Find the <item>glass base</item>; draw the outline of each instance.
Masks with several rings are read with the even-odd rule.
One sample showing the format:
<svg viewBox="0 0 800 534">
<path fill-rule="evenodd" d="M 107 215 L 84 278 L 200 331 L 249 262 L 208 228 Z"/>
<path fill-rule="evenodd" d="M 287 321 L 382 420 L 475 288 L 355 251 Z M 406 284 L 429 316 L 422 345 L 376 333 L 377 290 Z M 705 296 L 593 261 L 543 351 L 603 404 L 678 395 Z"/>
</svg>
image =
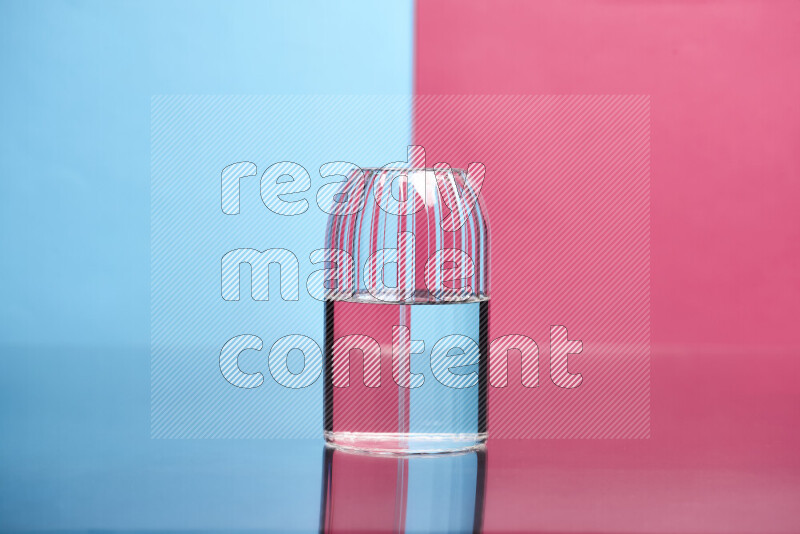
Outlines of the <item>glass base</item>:
<svg viewBox="0 0 800 534">
<path fill-rule="evenodd" d="M 482 448 L 487 438 L 487 433 L 468 433 L 464 434 L 448 433 L 380 433 L 358 432 L 337 432 L 325 431 L 324 436 L 328 445 L 341 450 L 382 455 L 439 454 L 447 454 L 457 452 L 465 452 Z"/>
</svg>

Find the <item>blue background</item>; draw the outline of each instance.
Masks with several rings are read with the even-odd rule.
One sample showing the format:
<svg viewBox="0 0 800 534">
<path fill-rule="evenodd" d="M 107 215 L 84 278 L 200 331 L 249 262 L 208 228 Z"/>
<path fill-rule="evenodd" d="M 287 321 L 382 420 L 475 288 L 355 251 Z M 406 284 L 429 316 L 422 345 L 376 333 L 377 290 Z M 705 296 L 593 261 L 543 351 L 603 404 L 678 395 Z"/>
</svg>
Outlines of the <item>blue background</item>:
<svg viewBox="0 0 800 534">
<path fill-rule="evenodd" d="M 150 440 L 149 278 L 150 274 L 150 101 L 153 94 L 409 94 L 411 90 L 412 2 L 6 2 L 0 3 L 0 53 L 3 76 L 0 126 L 2 165 L 2 254 L 0 266 L 6 297 L 0 304 L 2 374 L 0 384 L 0 530 L 169 529 L 236 530 L 240 529 L 313 530 L 317 529 L 322 453 L 321 440 Z"/>
<path fill-rule="evenodd" d="M 311 252 L 325 247 L 327 214 L 319 204 L 316 193 L 344 176 L 322 178 L 318 170 L 327 162 L 341 160 L 368 166 L 384 165 L 398 159 L 410 141 L 410 97 L 401 95 L 179 96 L 153 97 L 151 181 L 151 366 L 152 436 L 170 438 L 207 437 L 244 438 L 309 438 L 321 436 L 322 390 L 323 303 L 310 295 L 324 293 L 321 281 L 309 287 L 309 276 L 324 265 L 311 262 Z M 241 335 L 256 336 L 262 347 L 235 355 L 239 369 L 253 376 L 261 373 L 264 383 L 256 388 L 238 388 L 222 378 L 222 346 Z M 291 204 L 291 212 L 273 204 L 270 184 L 280 175 L 268 178 L 274 163 L 285 173 L 284 161 L 297 162 L 294 180 L 309 190 L 283 194 L 280 202 Z M 279 251 L 284 263 L 263 268 L 244 263 L 223 268 L 221 258 L 244 251 Z M 258 167 L 254 174 L 240 179 L 221 196 L 221 174 L 223 168 L 246 159 Z M 294 373 L 303 373 L 304 387 L 290 389 L 277 383 L 284 356 Z M 221 198 L 238 187 L 240 213 L 222 213 Z M 239 296 L 223 298 L 221 286 L 240 288 Z M 294 343 L 286 343 L 285 336 L 303 336 Z"/>
</svg>

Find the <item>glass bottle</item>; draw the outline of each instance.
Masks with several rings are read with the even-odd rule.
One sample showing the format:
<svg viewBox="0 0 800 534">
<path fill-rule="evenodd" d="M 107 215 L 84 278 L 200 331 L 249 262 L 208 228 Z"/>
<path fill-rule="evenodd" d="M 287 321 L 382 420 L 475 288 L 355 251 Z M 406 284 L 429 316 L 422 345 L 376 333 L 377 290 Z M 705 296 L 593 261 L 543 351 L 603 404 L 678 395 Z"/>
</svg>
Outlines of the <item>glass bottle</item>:
<svg viewBox="0 0 800 534">
<path fill-rule="evenodd" d="M 347 177 L 333 196 L 326 236 L 326 257 L 332 274 L 325 287 L 324 436 L 330 446 L 380 453 L 399 454 L 452 452 L 480 447 L 487 435 L 489 293 L 489 231 L 485 208 L 479 195 L 484 175 L 483 165 L 473 164 L 465 171 L 438 164 L 435 168 L 389 166 L 378 169 L 349 168 L 338 172 Z"/>
</svg>

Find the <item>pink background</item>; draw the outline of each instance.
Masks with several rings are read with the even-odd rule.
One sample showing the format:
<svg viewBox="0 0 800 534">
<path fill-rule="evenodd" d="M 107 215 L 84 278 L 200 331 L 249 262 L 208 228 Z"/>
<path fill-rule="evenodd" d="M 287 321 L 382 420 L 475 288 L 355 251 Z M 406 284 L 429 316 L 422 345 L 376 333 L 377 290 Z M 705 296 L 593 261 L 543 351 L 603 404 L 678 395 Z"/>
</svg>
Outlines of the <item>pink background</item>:
<svg viewBox="0 0 800 534">
<path fill-rule="evenodd" d="M 489 387 L 489 432 L 495 438 L 645 438 L 649 436 L 650 314 L 650 107 L 647 95 L 421 95 L 415 99 L 414 142 L 425 147 L 428 163 L 444 161 L 461 168 L 476 160 L 485 165 L 487 176 L 481 191 L 489 214 L 492 256 L 490 301 L 491 383 L 496 384 L 495 371 L 504 372 L 503 360 L 507 357 L 508 380 L 505 387 Z M 567 339 L 574 341 L 565 362 L 557 358 L 557 337 L 551 338 L 551 327 L 565 327 Z M 523 349 L 526 359 L 538 354 L 538 363 L 524 372 L 526 378 L 538 371 L 537 387 L 522 387 L 521 361 Z M 511 335 L 527 337 L 510 345 L 514 350 L 497 349 L 502 337 Z"/>
<path fill-rule="evenodd" d="M 415 93 L 423 94 L 643 94 L 651 96 L 651 438 L 644 440 L 491 440 L 485 529 L 563 532 L 800 532 L 800 458 L 797 321 L 800 316 L 800 229 L 796 207 L 800 192 L 800 112 L 797 96 L 800 92 L 800 4 L 788 2 L 561 2 L 428 0 L 417 2 Z M 499 300 L 492 331 L 510 332 Z M 488 198 L 490 217 L 506 199 L 497 194 Z M 513 258 L 494 255 L 494 276 Z M 492 226 L 496 240 L 513 228 Z"/>
</svg>

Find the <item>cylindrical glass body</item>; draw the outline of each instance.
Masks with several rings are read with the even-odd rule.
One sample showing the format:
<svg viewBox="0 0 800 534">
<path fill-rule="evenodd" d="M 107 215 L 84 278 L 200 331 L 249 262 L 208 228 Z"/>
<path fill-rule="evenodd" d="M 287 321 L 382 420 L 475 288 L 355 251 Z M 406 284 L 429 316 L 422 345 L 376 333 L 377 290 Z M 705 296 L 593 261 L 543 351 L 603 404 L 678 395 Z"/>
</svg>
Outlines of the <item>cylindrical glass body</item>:
<svg viewBox="0 0 800 534">
<path fill-rule="evenodd" d="M 325 327 L 325 439 L 333 446 L 382 453 L 433 453 L 475 448 L 485 441 L 487 433 L 489 289 L 489 233 L 485 210 L 478 194 L 483 181 L 482 166 L 471 167 L 469 172 L 446 168 L 428 169 L 396 168 L 350 170 L 334 199 L 336 209 L 329 220 L 326 242 L 328 264 L 335 274 L 326 282 Z"/>
<path fill-rule="evenodd" d="M 467 533 L 482 532 L 487 456 L 485 449 L 425 457 L 413 455 L 401 455 L 385 457 L 368 454 L 353 454 L 325 446 L 323 464 L 323 481 L 319 532 L 326 534 L 437 532 L 444 533 Z"/>
</svg>

